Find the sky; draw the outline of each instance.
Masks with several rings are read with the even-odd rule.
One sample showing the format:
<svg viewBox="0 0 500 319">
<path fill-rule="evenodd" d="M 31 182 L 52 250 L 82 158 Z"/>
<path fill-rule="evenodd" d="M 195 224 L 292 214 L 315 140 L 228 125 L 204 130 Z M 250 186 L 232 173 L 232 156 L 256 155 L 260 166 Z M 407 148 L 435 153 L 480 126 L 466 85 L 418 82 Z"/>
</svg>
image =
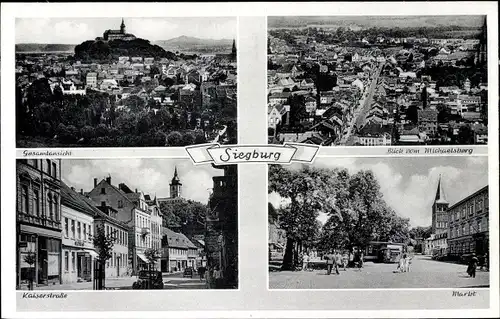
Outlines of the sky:
<svg viewBox="0 0 500 319">
<path fill-rule="evenodd" d="M 432 204 L 435 197 L 439 175 L 441 174 L 443 188 L 450 206 L 485 186 L 488 185 L 487 157 L 468 157 L 455 157 L 395 158 L 317 158 L 312 166 L 320 168 L 345 168 L 352 174 L 362 170 L 372 170 L 378 181 L 385 201 L 398 215 L 409 218 L 411 226 L 431 226 Z M 269 194 L 269 201 L 276 207 L 287 203 L 276 194 Z M 324 223 L 328 217 L 322 213 L 318 219 Z M 290 169 L 300 169 L 300 165 L 291 165 Z"/>
<path fill-rule="evenodd" d="M 16 43 L 71 44 L 79 44 L 87 40 L 92 40 L 102 35 L 106 29 L 120 29 L 121 18 L 16 18 Z M 132 33 L 137 37 L 146 39 L 151 41 L 172 39 L 181 35 L 206 39 L 235 39 L 237 32 L 237 17 L 201 17 L 171 18 L 124 18 L 127 33 Z"/>
<path fill-rule="evenodd" d="M 173 176 L 175 167 L 177 167 L 178 175 L 182 184 L 182 197 L 200 202 L 206 204 L 213 187 L 212 176 L 223 176 L 223 170 L 215 169 L 210 165 L 194 166 L 189 159 L 113 159 L 85 160 L 82 159 L 78 160 L 62 160 L 62 180 L 70 187 L 75 187 L 76 191 L 82 189 L 86 192 L 92 191 L 93 185 L 93 179 L 98 177 L 98 182 L 111 175 L 111 182 L 115 187 L 124 182 L 132 191 L 136 188 L 146 194 L 159 197 L 169 197 L 169 184 Z"/>
</svg>

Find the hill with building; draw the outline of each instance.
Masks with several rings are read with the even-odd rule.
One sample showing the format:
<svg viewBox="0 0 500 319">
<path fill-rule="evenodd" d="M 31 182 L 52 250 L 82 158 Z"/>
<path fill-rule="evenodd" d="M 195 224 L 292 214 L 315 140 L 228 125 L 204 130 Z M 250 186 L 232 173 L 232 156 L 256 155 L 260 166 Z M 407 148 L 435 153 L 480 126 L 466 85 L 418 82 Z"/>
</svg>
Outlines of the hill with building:
<svg viewBox="0 0 500 319">
<path fill-rule="evenodd" d="M 83 60 L 105 60 L 118 59 L 119 56 L 138 56 L 143 57 L 166 58 L 176 60 L 177 58 L 175 53 L 166 50 L 157 45 L 150 44 L 150 41 L 143 39 L 138 38 L 131 40 L 125 40 L 117 39 L 108 41 L 98 40 L 89 40 L 80 44 L 75 47 L 75 58 Z"/>
<path fill-rule="evenodd" d="M 203 39 L 194 37 L 184 36 L 180 36 L 167 40 L 160 40 L 153 42 L 156 44 L 167 50 L 175 51 L 188 52 L 219 52 L 217 53 L 230 51 L 233 43 L 233 39 Z"/>
</svg>

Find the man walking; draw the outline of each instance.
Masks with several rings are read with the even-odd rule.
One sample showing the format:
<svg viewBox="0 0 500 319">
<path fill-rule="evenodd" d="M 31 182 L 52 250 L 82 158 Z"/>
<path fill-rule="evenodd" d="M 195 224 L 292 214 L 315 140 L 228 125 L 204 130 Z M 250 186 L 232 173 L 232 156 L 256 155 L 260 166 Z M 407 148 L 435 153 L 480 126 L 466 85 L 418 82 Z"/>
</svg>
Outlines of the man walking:
<svg viewBox="0 0 500 319">
<path fill-rule="evenodd" d="M 327 265 L 327 275 L 330 275 L 335 261 L 335 257 L 333 253 L 333 250 L 331 250 L 329 254 L 325 255 L 324 258 L 326 259 Z"/>
<path fill-rule="evenodd" d="M 339 265 L 341 265 L 342 261 L 342 256 L 341 256 L 339 251 L 337 250 L 336 249 L 335 258 L 335 270 L 337 275 L 341 274 L 339 272 Z"/>
</svg>

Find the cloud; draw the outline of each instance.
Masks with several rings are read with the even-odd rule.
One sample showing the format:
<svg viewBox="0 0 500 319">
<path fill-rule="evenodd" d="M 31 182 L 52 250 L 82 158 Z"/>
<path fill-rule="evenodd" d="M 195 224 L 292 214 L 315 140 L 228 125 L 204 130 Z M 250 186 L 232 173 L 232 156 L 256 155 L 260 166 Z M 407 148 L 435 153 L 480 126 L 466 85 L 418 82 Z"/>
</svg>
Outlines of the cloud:
<svg viewBox="0 0 500 319">
<path fill-rule="evenodd" d="M 213 188 L 212 176 L 222 175 L 222 171 L 214 169 L 210 167 L 196 167 L 187 160 L 153 159 L 124 159 L 122 160 L 62 160 L 63 179 L 69 186 L 90 191 L 93 187 L 93 178 L 97 178 L 99 181 L 111 175 L 113 185 L 117 187 L 119 183 L 125 183 L 133 190 L 137 189 L 152 196 L 165 197 L 170 196 L 169 185 L 174 173 L 174 168 L 177 167 L 179 176 L 183 185 L 182 194 L 184 198 L 190 199 L 204 203 L 208 203 L 209 189 Z"/>
<path fill-rule="evenodd" d="M 94 32 L 89 27 L 86 23 L 79 23 L 68 21 L 62 21 L 57 23 L 56 23 L 50 31 L 54 32 L 54 37 L 58 39 L 63 43 L 70 42 L 75 38 L 82 39 L 82 38 L 87 39 L 92 39 L 96 36 Z"/>
</svg>

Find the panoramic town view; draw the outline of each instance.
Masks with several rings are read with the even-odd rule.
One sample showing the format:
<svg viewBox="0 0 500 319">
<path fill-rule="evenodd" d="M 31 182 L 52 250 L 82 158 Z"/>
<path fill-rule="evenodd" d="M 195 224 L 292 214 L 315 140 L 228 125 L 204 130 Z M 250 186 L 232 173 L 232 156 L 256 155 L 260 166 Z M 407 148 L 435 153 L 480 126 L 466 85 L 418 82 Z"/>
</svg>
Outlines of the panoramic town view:
<svg viewBox="0 0 500 319">
<path fill-rule="evenodd" d="M 422 145 L 488 144 L 487 51 L 486 16 L 360 16 L 356 17 L 333 16 L 329 17 L 268 17 L 268 139 L 270 143 L 297 142 L 329 146 Z"/>
<path fill-rule="evenodd" d="M 425 161 L 415 158 L 359 158 L 317 159 L 313 165 L 269 166 L 268 238 L 269 252 L 269 289 L 412 288 L 470 288 L 489 287 L 489 217 L 487 157 L 430 157 Z"/>
<path fill-rule="evenodd" d="M 96 160 L 27 159 L 16 162 L 17 191 L 16 208 L 16 290 L 91 290 L 170 289 L 238 289 L 237 166 L 210 166 L 196 167 L 188 160 L 156 159 Z"/>
<path fill-rule="evenodd" d="M 225 144 L 237 142 L 237 123 L 236 18 L 78 18 L 16 19 L 16 123 L 17 147 L 129 147 L 152 146 L 182 146 L 210 142 Z"/>
</svg>

